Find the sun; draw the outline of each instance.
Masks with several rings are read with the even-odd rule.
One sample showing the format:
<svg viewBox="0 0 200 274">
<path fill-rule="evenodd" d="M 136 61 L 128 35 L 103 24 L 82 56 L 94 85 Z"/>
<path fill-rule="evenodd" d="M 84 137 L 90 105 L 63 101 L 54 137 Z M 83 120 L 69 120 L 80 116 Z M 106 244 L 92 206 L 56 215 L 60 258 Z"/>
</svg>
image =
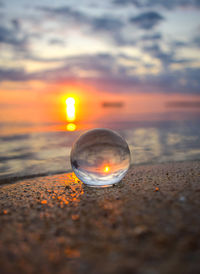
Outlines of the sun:
<svg viewBox="0 0 200 274">
<path fill-rule="evenodd" d="M 66 102 L 66 115 L 67 121 L 71 122 L 75 121 L 76 117 L 76 113 L 75 104 L 76 102 L 74 97 L 68 97 L 65 102 Z"/>
<path fill-rule="evenodd" d="M 75 105 L 75 99 L 72 97 L 68 97 L 66 100 L 66 105 L 69 106 Z"/>
</svg>

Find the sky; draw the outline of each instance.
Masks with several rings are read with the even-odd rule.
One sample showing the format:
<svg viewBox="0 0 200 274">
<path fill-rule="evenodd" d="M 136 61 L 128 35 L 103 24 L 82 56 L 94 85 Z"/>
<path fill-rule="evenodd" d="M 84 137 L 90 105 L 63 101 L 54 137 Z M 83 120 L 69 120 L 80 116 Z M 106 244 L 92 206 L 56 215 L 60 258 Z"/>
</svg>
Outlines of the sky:
<svg viewBox="0 0 200 274">
<path fill-rule="evenodd" d="M 54 94 L 60 94 L 66 89 L 87 90 L 88 97 L 98 94 L 117 95 L 140 93 L 140 94 L 155 93 L 165 94 L 170 97 L 174 94 L 180 94 L 193 97 L 200 94 L 200 0 L 104 0 L 100 1 L 90 0 L 61 0 L 57 1 L 43 0 L 28 1 L 24 0 L 0 0 L 0 95 L 1 105 L 19 103 L 23 101 L 44 100 L 44 94 L 48 94 L 48 100 L 55 100 Z"/>
</svg>

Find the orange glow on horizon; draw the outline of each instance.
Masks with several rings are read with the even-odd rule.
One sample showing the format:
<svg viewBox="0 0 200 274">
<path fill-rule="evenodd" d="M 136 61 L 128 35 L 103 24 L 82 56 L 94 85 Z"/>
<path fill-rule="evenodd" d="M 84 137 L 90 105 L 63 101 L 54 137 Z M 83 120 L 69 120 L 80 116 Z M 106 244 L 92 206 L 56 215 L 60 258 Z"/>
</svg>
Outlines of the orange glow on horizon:
<svg viewBox="0 0 200 274">
<path fill-rule="evenodd" d="M 110 167 L 109 166 L 105 166 L 104 168 L 104 172 L 108 173 L 110 171 Z"/>
<path fill-rule="evenodd" d="M 184 119 L 190 117 L 199 117 L 200 109 L 197 107 L 192 107 L 192 104 L 187 107 L 174 107 L 173 102 L 195 103 L 200 101 L 200 95 L 174 93 L 170 95 L 160 92 L 151 92 L 151 93 L 135 91 L 132 93 L 126 92 L 120 93 L 112 93 L 105 90 L 99 90 L 91 86 L 73 83 L 62 83 L 48 84 L 41 81 L 15 82 L 1 82 L 0 95 L 0 122 L 5 125 L 1 128 L 0 135 L 15 134 L 56 130 L 72 131 L 85 129 L 102 126 L 104 122 L 120 123 L 124 121 L 162 121 L 163 119 L 171 121 Z M 114 102 L 116 101 L 122 102 L 122 108 L 103 107 L 101 102 Z M 108 174 L 104 170 L 106 163 L 101 168 L 101 172 Z M 167 106 L 172 102 L 172 106 Z M 114 168 L 110 166 L 111 170 Z"/>
</svg>

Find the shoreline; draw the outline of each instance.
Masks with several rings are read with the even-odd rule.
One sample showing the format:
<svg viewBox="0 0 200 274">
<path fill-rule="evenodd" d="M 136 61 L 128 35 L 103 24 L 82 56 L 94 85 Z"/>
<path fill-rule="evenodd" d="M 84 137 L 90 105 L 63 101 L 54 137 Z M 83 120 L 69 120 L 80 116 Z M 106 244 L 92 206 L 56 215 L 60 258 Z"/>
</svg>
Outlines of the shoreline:
<svg viewBox="0 0 200 274">
<path fill-rule="evenodd" d="M 199 230 L 200 224 L 200 161 L 192 161 L 188 162 L 182 162 L 137 166 L 133 165 L 120 183 L 112 187 L 106 188 L 91 188 L 84 185 L 71 173 L 60 174 L 23 180 L 15 184 L 0 185 L 0 257 L 1 273 L 21 274 L 34 273 L 83 274 L 81 273 L 110 274 L 133 273 L 144 274 L 151 273 L 172 274 L 183 273 L 181 274 L 199 273 L 200 269 L 199 259 L 200 255 L 200 234 Z"/>
<path fill-rule="evenodd" d="M 4 185 L 16 183 L 16 182 L 25 180 L 30 179 L 38 178 L 42 177 L 51 176 L 72 172 L 72 170 L 68 169 L 70 170 L 62 171 L 55 172 L 49 173 L 42 173 L 29 175 L 21 176 L 14 176 L 2 178 L 0 178 L 0 188 L 2 184 L 3 185 Z"/>
<path fill-rule="evenodd" d="M 0 177 L 0 187 L 4 185 L 7 185 L 17 183 L 17 182 L 29 179 L 52 176 L 69 173 L 73 172 L 73 170 L 71 169 L 67 169 L 65 170 L 53 172 L 43 173 L 26 175 L 22 176 L 16 176 L 18 175 L 7 177 Z M 200 159 L 193 159 L 191 160 L 184 161 L 186 160 L 178 161 L 171 162 L 173 161 L 159 162 L 161 163 L 153 162 L 141 163 L 137 164 L 131 163 L 129 170 L 135 167 L 139 167 L 152 166 L 163 165 L 170 164 L 187 163 L 200 162 Z"/>
</svg>

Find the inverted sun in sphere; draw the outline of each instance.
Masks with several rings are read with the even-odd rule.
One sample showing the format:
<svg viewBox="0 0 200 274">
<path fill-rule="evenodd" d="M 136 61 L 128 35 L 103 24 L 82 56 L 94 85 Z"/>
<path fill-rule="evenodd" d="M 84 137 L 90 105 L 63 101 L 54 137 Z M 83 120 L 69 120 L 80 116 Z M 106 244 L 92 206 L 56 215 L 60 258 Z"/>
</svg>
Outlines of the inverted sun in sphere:
<svg viewBox="0 0 200 274">
<path fill-rule="evenodd" d="M 95 129 L 87 132 L 79 137 L 77 141 L 73 145 L 70 157 L 72 168 L 79 179 L 84 183 L 90 186 L 100 187 L 104 187 L 111 186 L 116 183 L 120 182 L 127 172 L 130 165 L 130 153 L 129 148 L 125 140 L 117 133 L 111 130 L 105 129 Z"/>
<path fill-rule="evenodd" d="M 104 171 L 105 172 L 109 172 L 110 169 L 109 166 L 105 166 Z"/>
</svg>

